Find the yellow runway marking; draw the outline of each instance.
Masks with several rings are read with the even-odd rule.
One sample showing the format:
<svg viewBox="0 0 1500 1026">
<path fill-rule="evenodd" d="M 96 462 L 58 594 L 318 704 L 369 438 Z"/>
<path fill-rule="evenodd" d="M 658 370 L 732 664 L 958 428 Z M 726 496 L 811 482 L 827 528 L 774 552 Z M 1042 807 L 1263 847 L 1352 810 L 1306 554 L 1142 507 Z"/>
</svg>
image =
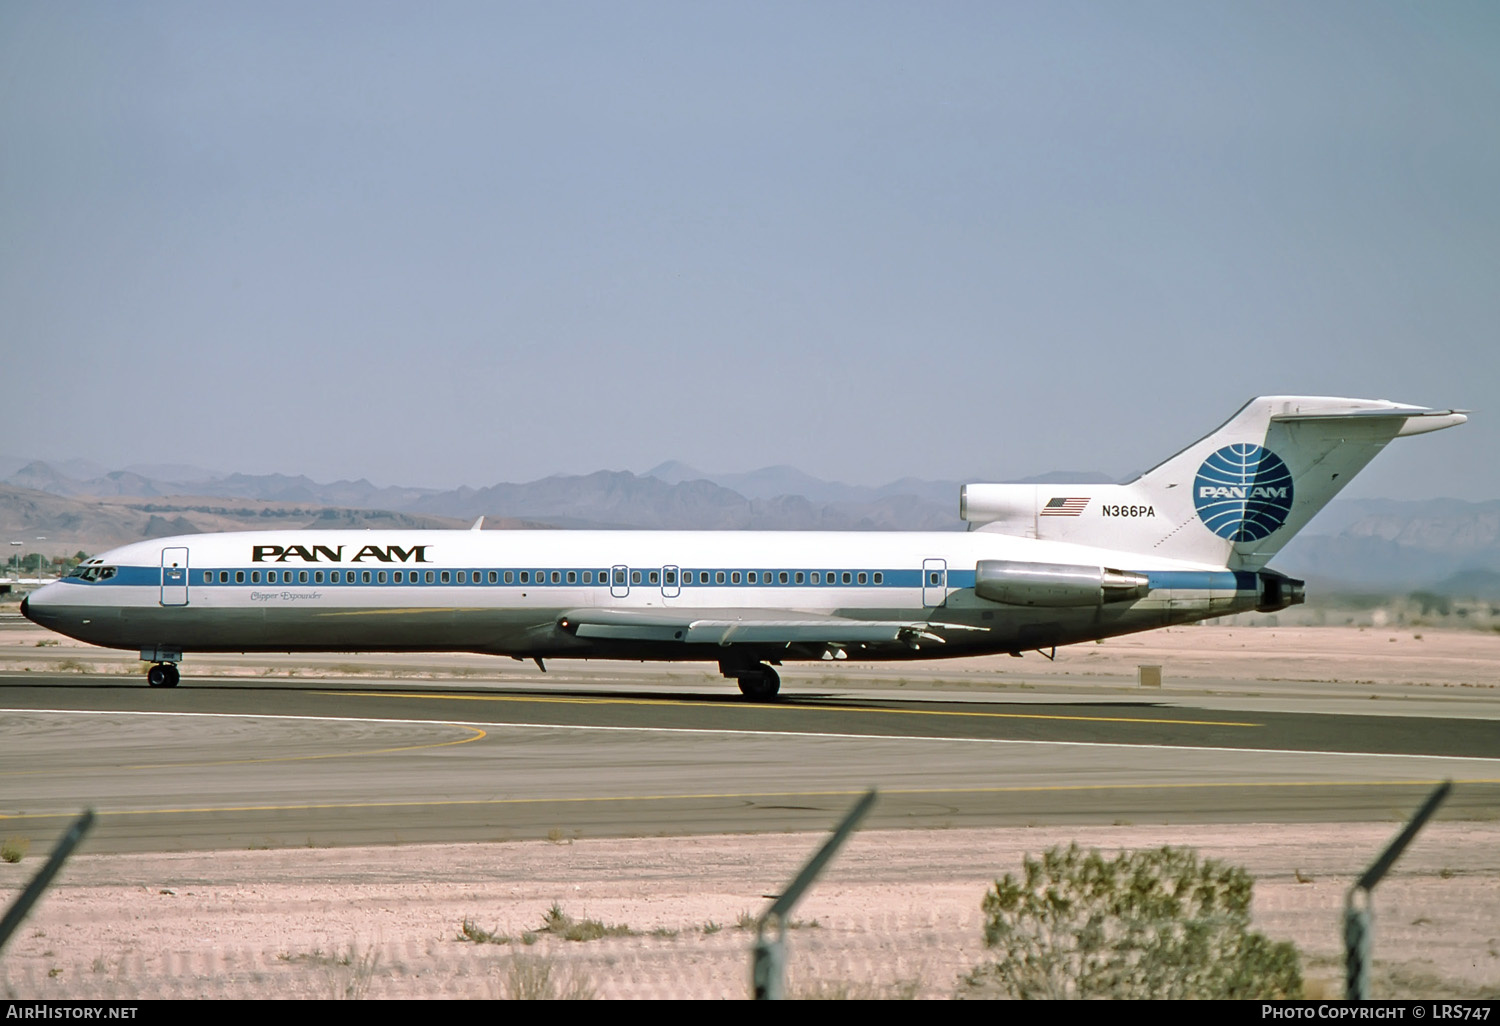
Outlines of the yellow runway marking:
<svg viewBox="0 0 1500 1026">
<path fill-rule="evenodd" d="M 487 732 L 472 726 L 457 724 L 434 724 L 455 727 L 473 732 L 471 736 L 455 740 L 414 745 L 300 756 L 289 756 L 187 763 L 132 764 L 120 767 L 124 769 L 137 770 L 238 765 L 305 761 L 342 758 L 347 758 L 431 749 L 467 744 L 488 737 Z"/>
<path fill-rule="evenodd" d="M 412 745 L 298 756 L 286 756 L 201 762 L 188 762 L 129 764 L 111 767 L 122 770 L 139 770 L 172 769 L 310 761 L 368 756 L 438 748 L 467 744 L 488 737 L 487 731 L 468 724 L 455 724 L 432 721 L 433 726 L 448 726 L 472 732 L 470 736 L 455 740 Z M 43 776 L 67 772 L 59 769 L 45 769 L 11 772 L 0 772 L 0 777 Z"/>
<path fill-rule="evenodd" d="M 944 710 L 898 709 L 813 705 L 785 705 L 770 704 L 754 706 L 758 710 L 795 710 L 916 716 L 1015 719 L 1165 725 L 1217 726 L 1252 728 L 1265 726 L 1259 723 L 1156 718 L 1111 717 L 1074 715 L 982 712 Z M 389 698 L 414 698 L 464 701 L 592 705 L 636 705 L 658 707 L 723 708 L 724 703 L 663 699 L 634 699 L 571 697 L 537 697 L 502 695 L 465 695 L 436 692 L 419 692 L 415 693 L 338 691 L 334 692 L 314 692 L 320 695 Z"/>
<path fill-rule="evenodd" d="M 99 810 L 97 814 L 104 817 L 204 813 L 281 812 L 408 808 L 491 807 L 523 805 L 652 802 L 675 801 L 840 798 L 857 797 L 867 792 L 865 788 L 810 791 L 697 793 L 682 794 L 536 798 L 425 800 L 277 805 L 250 805 L 127 810 Z M 1312 781 L 1204 782 L 1146 784 L 1097 784 L 948 788 L 894 788 L 880 791 L 883 795 L 935 796 L 1098 791 L 1221 789 L 1243 787 L 1257 788 L 1350 787 L 1429 787 L 1444 782 L 1435 778 L 1386 781 Z M 41 820 L 74 817 L 76 811 L 53 813 L 0 814 L 0 821 Z M 1500 785 L 1499 778 L 1456 780 L 1452 783 L 1467 785 Z"/>
</svg>

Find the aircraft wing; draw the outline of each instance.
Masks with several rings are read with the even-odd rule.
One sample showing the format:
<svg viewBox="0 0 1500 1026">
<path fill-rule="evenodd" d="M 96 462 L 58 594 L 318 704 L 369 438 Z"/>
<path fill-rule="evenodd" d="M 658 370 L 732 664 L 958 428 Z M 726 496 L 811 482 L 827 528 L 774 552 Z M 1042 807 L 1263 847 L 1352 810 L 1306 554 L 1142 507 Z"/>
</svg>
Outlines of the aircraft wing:
<svg viewBox="0 0 1500 1026">
<path fill-rule="evenodd" d="M 920 641 L 941 643 L 945 640 L 933 629 L 980 630 L 984 628 L 916 620 L 868 620 L 787 610 L 748 609 L 682 610 L 601 609 L 570 610 L 559 621 L 559 625 L 580 637 L 621 640 L 656 641 L 728 645 L 738 643 L 777 644 L 846 644 L 860 642 L 901 642 L 913 645 Z"/>
</svg>

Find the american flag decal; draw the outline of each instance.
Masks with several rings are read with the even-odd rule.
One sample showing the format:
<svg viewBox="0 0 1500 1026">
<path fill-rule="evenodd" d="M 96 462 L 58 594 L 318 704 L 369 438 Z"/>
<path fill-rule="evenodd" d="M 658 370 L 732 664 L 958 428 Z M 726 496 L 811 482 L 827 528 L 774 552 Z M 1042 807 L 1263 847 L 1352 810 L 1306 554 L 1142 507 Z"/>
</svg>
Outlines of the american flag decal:
<svg viewBox="0 0 1500 1026">
<path fill-rule="evenodd" d="M 1089 502 L 1089 497 L 1056 497 L 1049 500 L 1040 512 L 1041 516 L 1077 516 L 1081 514 Z"/>
</svg>

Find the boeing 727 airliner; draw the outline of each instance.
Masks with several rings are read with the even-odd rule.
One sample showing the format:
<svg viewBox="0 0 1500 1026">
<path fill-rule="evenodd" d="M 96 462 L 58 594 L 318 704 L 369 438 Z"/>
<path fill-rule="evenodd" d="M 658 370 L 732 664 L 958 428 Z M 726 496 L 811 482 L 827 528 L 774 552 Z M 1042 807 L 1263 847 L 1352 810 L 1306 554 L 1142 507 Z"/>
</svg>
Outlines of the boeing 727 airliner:
<svg viewBox="0 0 1500 1026">
<path fill-rule="evenodd" d="M 39 589 L 22 603 L 22 613 L 40 625 L 89 643 L 141 652 L 151 686 L 175 687 L 185 652 L 464 651 L 533 658 L 713 661 L 750 699 L 770 700 L 780 689 L 776 665 L 802 660 L 930 658 L 1039 650 L 1250 610 L 1273 611 L 1303 601 L 1303 583 L 1266 567 L 1272 556 L 1392 439 L 1462 424 L 1466 414 L 1374 400 L 1278 396 L 1253 399 L 1219 429 L 1127 484 L 969 484 L 960 491 L 960 510 L 971 531 L 876 533 L 637 531 L 282 531 L 193 535 L 131 543 L 84 562 L 67 578 Z"/>
</svg>

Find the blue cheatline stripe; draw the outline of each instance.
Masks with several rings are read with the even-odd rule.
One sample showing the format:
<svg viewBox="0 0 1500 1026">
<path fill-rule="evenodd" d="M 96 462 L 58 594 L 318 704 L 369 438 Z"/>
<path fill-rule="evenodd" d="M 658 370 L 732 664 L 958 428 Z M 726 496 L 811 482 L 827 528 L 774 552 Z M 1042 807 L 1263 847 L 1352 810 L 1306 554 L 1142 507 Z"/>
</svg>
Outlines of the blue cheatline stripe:
<svg viewBox="0 0 1500 1026">
<path fill-rule="evenodd" d="M 233 567 L 193 567 L 188 570 L 189 587 L 319 586 L 328 587 L 397 586 L 392 575 L 402 573 L 401 587 L 609 587 L 611 568 L 466 567 L 462 568 L 389 563 L 346 567 Z M 677 587 L 686 590 L 698 588 L 922 588 L 925 571 L 917 569 L 821 568 L 816 569 L 714 568 L 679 568 Z M 139 587 L 158 586 L 161 582 L 161 568 L 152 566 L 118 566 L 115 577 L 102 581 L 66 580 L 75 585 L 91 587 L 128 586 Z M 630 580 L 629 588 L 655 589 L 663 587 L 660 567 L 630 568 L 629 574 L 641 573 L 641 581 Z M 949 570 L 944 585 L 950 590 L 974 586 L 975 571 Z M 812 583 L 812 573 L 819 573 L 819 583 Z M 720 572 L 726 577 L 722 584 L 716 580 Z M 583 578 L 585 572 L 593 575 L 587 583 Z M 379 581 L 378 574 L 386 573 L 386 581 Z M 739 574 L 739 581 L 731 583 L 733 574 Z M 846 584 L 842 576 L 847 573 L 851 579 Z"/>
<path fill-rule="evenodd" d="M 340 567 L 338 582 L 329 579 L 334 570 L 246 568 L 194 568 L 189 571 L 189 588 L 236 588 L 278 586 L 329 587 L 462 587 L 549 588 L 610 587 L 609 578 L 600 576 L 601 567 L 577 568 L 493 568 L 497 581 L 488 580 L 492 568 L 400 568 L 390 565 L 355 568 L 356 580 L 345 580 L 350 569 Z M 705 587 L 759 589 L 897 588 L 914 589 L 924 586 L 924 571 L 916 569 L 835 569 L 836 583 L 810 583 L 813 571 L 826 578 L 829 570 L 742 568 L 687 568 L 680 571 L 677 587 L 686 592 Z M 1257 575 L 1252 572 L 1218 571 L 1145 571 L 1151 590 L 1257 591 Z M 160 567 L 120 566 L 112 579 L 94 582 L 66 579 L 82 587 L 158 587 L 161 583 Z M 949 591 L 974 588 L 976 571 L 949 569 L 942 587 Z M 642 581 L 629 583 L 630 589 L 661 589 L 660 579 L 651 583 L 646 576 L 661 569 L 641 567 Z M 725 573 L 725 583 L 700 583 L 699 574 L 708 573 L 713 581 L 719 572 Z M 398 586 L 391 578 L 399 570 L 405 579 Z M 740 583 L 729 583 L 732 573 L 740 573 Z M 376 576 L 382 571 L 388 576 L 383 585 Z M 585 571 L 594 575 L 589 583 L 582 581 Z M 843 584 L 842 573 L 851 574 L 850 584 Z M 874 573 L 882 574 L 882 584 L 874 584 Z M 367 568 L 372 576 L 368 583 L 361 578 Z M 758 574 L 755 584 L 748 581 L 750 571 Z M 858 584 L 859 573 L 866 574 L 866 584 Z M 796 573 L 804 574 L 804 582 L 796 583 Z M 275 581 L 266 580 L 271 571 L 278 575 Z M 520 574 L 526 572 L 530 579 L 522 584 Z M 236 572 L 245 574 L 243 581 L 235 581 Z M 227 573 L 228 581 L 220 582 L 219 573 Z M 781 584 L 780 574 L 787 573 L 787 584 Z M 251 581 L 251 573 L 259 573 L 259 580 Z M 466 576 L 463 584 L 458 581 L 460 571 Z M 299 580 L 302 572 L 307 572 L 308 580 Z M 576 576 L 571 583 L 567 576 L 570 572 Z M 282 579 L 290 571 L 292 580 Z M 204 581 L 204 573 L 213 579 Z"/>
</svg>

